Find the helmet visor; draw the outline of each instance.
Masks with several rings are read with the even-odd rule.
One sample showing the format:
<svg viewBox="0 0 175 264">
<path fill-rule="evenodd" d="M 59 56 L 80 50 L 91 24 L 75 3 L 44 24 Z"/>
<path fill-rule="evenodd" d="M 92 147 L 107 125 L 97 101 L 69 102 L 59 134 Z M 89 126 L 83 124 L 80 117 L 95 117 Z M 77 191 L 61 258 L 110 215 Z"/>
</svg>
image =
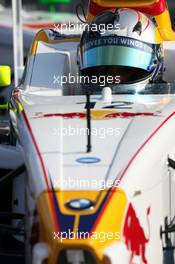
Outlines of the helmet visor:
<svg viewBox="0 0 175 264">
<path fill-rule="evenodd" d="M 103 86 L 106 85 L 115 85 L 120 83 L 121 84 L 129 84 L 136 83 L 136 82 L 144 80 L 151 76 L 148 72 L 142 69 L 130 67 L 123 66 L 119 67 L 115 66 L 108 67 L 104 66 L 97 66 L 99 67 L 94 67 L 82 70 L 81 75 L 85 77 L 84 80 L 86 81 L 85 84 L 94 83 L 92 84 L 100 84 L 101 87 L 102 85 L 102 80 L 103 82 Z M 96 83 L 95 82 L 96 79 Z"/>
<path fill-rule="evenodd" d="M 121 80 L 121 83 L 127 83 L 136 81 L 140 79 L 140 77 L 146 78 L 148 76 L 155 70 L 157 64 L 155 54 L 153 51 L 153 45 L 145 43 L 140 41 L 125 37 L 120 37 L 116 36 L 107 38 L 105 37 L 90 41 L 85 44 L 82 49 L 82 60 L 80 66 L 84 76 L 87 71 L 91 76 L 91 72 L 100 74 L 101 69 L 101 75 L 108 74 L 114 76 L 120 76 Z"/>
</svg>

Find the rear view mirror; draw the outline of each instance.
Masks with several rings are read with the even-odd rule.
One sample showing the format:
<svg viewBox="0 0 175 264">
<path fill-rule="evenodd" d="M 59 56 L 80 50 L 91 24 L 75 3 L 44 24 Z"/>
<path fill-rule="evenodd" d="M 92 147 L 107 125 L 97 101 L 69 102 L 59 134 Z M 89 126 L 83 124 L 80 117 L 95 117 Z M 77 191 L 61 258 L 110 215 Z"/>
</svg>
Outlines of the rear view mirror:
<svg viewBox="0 0 175 264">
<path fill-rule="evenodd" d="M 11 83 L 11 70 L 9 66 L 3 66 L 5 65 L 1 66 L 0 67 L 0 87 L 5 87 L 10 85 Z"/>
</svg>

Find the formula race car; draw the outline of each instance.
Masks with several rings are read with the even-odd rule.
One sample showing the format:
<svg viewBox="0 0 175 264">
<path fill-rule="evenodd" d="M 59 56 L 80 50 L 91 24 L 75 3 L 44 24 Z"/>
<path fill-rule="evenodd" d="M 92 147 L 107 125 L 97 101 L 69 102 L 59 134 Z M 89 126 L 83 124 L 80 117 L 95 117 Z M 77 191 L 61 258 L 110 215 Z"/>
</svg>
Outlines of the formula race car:
<svg viewBox="0 0 175 264">
<path fill-rule="evenodd" d="M 173 264 L 175 260 L 174 254 L 175 242 L 175 98 L 175 75 L 174 71 L 175 51 L 175 33 L 172 29 L 166 1 L 162 0 L 127 1 L 107 0 L 94 0 L 89 3 L 88 15 L 86 21 L 89 26 L 82 35 L 62 35 L 53 30 L 45 29 L 38 32 L 31 47 L 20 85 L 13 90 L 10 102 L 0 106 L 9 113 L 10 123 L 1 124 L 0 134 L 4 136 L 0 146 L 0 168 L 8 171 L 0 180 L 1 190 L 10 183 L 12 184 L 12 212 L 0 212 L 0 223 L 3 216 L 11 220 L 9 225 L 0 224 L 0 229 L 8 231 L 17 240 L 25 244 L 25 264 L 140 264 Z M 96 28 L 93 33 L 92 24 L 97 26 L 101 24 L 105 25 L 103 34 Z M 119 24 L 115 34 L 114 27 L 106 29 L 109 22 L 114 23 Z M 128 59 L 132 52 L 132 59 Z"/>
</svg>

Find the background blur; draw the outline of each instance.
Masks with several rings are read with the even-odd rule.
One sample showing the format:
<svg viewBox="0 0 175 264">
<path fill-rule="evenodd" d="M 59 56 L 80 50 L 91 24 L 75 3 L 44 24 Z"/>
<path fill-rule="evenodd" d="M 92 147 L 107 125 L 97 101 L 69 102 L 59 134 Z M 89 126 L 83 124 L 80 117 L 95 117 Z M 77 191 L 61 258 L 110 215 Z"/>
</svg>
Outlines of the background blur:
<svg viewBox="0 0 175 264">
<path fill-rule="evenodd" d="M 49 1 L 39 0 L 22 0 L 24 7 L 30 9 L 30 10 L 34 9 L 41 10 L 52 10 L 53 6 L 54 6 L 57 11 L 62 12 L 75 12 L 75 8 L 77 4 L 81 2 L 86 8 L 89 0 L 70 0 L 72 1 L 66 0 L 60 1 L 60 3 L 56 4 L 47 4 L 45 3 Z M 3 6 L 9 7 L 11 4 L 11 0 L 0 0 L 0 4 L 5 5 Z"/>
</svg>

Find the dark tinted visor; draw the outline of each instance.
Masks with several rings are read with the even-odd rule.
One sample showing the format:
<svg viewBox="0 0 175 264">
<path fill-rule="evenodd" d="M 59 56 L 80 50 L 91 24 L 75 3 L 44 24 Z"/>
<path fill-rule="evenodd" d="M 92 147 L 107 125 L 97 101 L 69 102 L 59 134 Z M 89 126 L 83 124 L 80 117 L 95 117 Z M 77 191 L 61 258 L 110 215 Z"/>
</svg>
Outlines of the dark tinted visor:
<svg viewBox="0 0 175 264">
<path fill-rule="evenodd" d="M 124 66 L 113 66 L 109 67 L 102 66 L 98 67 L 95 67 L 82 70 L 80 74 L 87 78 L 84 78 L 86 84 L 88 84 L 87 82 L 94 79 L 94 83 L 96 79 L 98 85 L 102 79 L 105 80 L 105 85 L 115 85 L 120 83 L 121 84 L 130 84 L 135 83 L 139 81 L 141 81 L 149 77 L 151 75 L 147 71 L 139 68 L 128 67 Z"/>
</svg>

